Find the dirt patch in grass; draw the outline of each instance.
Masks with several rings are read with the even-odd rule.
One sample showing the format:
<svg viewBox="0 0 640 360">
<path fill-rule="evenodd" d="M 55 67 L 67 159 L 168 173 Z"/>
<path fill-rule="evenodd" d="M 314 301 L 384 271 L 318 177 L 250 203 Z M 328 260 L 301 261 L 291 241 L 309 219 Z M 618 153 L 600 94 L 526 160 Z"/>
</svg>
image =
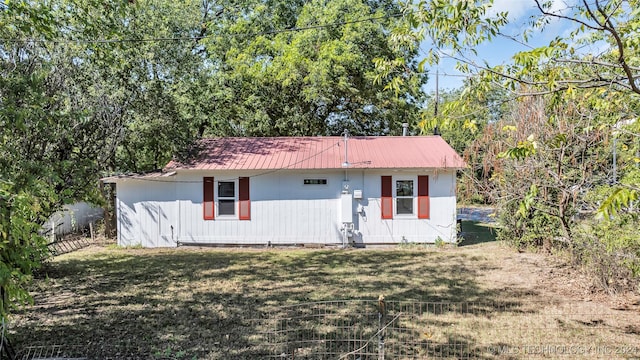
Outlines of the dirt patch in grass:
<svg viewBox="0 0 640 360">
<path fill-rule="evenodd" d="M 413 302 L 425 304 L 424 331 L 431 335 L 420 341 L 441 347 L 452 342 L 463 342 L 467 347 L 464 357 L 492 359 L 512 358 L 523 350 L 521 346 L 561 340 L 563 344 L 599 343 L 618 350 L 627 344 L 636 344 L 640 325 L 640 301 L 634 294 L 611 296 L 598 292 L 575 270 L 546 255 L 519 253 L 496 242 L 486 242 L 458 248 L 326 250 L 312 249 L 121 249 L 93 247 L 54 258 L 33 286 L 34 305 L 14 315 L 9 330 L 16 348 L 24 350 L 63 344 L 71 352 L 92 358 L 204 358 L 208 359 L 259 358 L 264 356 L 255 320 L 271 316 L 285 305 L 332 300 L 376 300 L 382 293 L 389 302 Z M 428 310 L 428 304 L 452 304 L 473 309 L 467 313 L 457 310 L 444 313 Z M 459 358 L 461 353 L 446 354 L 440 357 Z"/>
</svg>

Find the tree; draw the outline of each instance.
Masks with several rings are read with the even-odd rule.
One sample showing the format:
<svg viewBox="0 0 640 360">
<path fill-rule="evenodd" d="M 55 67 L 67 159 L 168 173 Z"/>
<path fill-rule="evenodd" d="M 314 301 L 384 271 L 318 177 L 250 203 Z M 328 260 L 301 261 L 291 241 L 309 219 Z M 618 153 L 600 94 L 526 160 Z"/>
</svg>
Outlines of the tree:
<svg viewBox="0 0 640 360">
<path fill-rule="evenodd" d="M 480 141 L 482 137 L 492 134 L 492 130 L 484 131 L 488 127 L 493 127 L 508 111 L 508 99 L 503 89 L 496 87 L 493 91 L 485 94 L 474 102 L 470 102 L 460 109 L 456 107 L 466 96 L 462 89 L 447 91 L 440 91 L 438 95 L 432 93 L 427 96 L 426 105 L 421 112 L 421 119 L 417 126 L 422 135 L 437 133 L 453 147 L 455 151 L 463 156 L 468 166 L 460 171 L 458 175 L 458 201 L 463 202 L 473 202 L 483 204 L 489 204 L 494 203 L 493 194 L 489 189 L 490 187 L 485 180 L 487 179 L 492 167 L 483 149 L 491 143 Z"/>
<path fill-rule="evenodd" d="M 535 1 L 538 13 L 532 20 L 533 31 L 539 31 L 552 21 L 563 22 L 574 30 L 566 36 L 558 36 L 546 45 L 515 53 L 510 64 L 491 67 L 470 57 L 475 45 L 502 35 L 508 14 L 488 11 L 492 4 L 478 1 L 445 2 L 433 0 L 407 3 L 406 26 L 393 35 L 403 44 L 425 43 L 431 48 L 423 62 L 437 63 L 441 53 L 458 60 L 458 68 L 469 73 L 470 78 L 460 96 L 446 106 L 437 121 L 442 124 L 467 113 L 497 86 L 505 90 L 514 103 L 496 125 L 490 124 L 471 148 L 484 153 L 473 155 L 486 178 L 480 183 L 497 202 L 503 227 L 500 236 L 518 244 L 549 247 L 553 245 L 570 248 L 577 261 L 589 264 L 603 284 L 610 284 L 613 273 L 637 277 L 640 273 L 639 246 L 631 224 L 637 221 L 637 210 L 632 206 L 640 193 L 638 170 L 638 113 L 640 66 L 640 44 L 638 33 L 640 26 L 640 3 L 634 0 L 582 1 L 568 3 L 563 10 L 555 10 L 553 2 Z M 392 63 L 379 65 L 379 79 L 385 78 Z M 596 210 L 604 217 L 604 221 L 583 216 Z M 526 45 L 531 32 L 525 32 L 520 38 L 509 37 Z M 627 268 L 626 272 L 610 272 L 614 268 Z M 614 228 L 615 237 L 607 235 Z"/>
<path fill-rule="evenodd" d="M 640 90 L 637 79 L 640 75 L 640 58 L 638 54 L 640 43 L 637 36 L 640 24 L 640 2 L 633 0 L 629 1 L 613 0 L 589 2 L 582 1 L 561 11 L 551 11 L 551 3 L 534 0 L 541 16 L 537 20 L 536 25 L 543 26 L 551 20 L 564 21 L 575 26 L 575 30 L 565 37 L 558 36 L 546 46 L 519 53 L 514 55 L 514 67 L 499 68 L 496 74 L 506 78 L 512 83 L 525 84 L 535 92 L 557 92 L 566 91 L 570 93 L 575 89 L 584 89 L 603 88 L 624 93 L 630 92 L 640 96 Z M 607 45 L 601 53 L 595 54 L 582 52 L 580 47 L 593 45 L 600 42 Z M 534 69 L 539 64 L 544 64 L 542 71 Z"/>
<path fill-rule="evenodd" d="M 54 46 L 53 52 L 59 62 L 56 68 L 66 69 L 68 98 L 74 100 L 71 104 L 85 112 L 92 122 L 102 122 L 110 132 L 104 136 L 112 141 L 107 148 L 116 150 L 106 153 L 111 157 L 106 161 L 111 171 L 131 171 L 138 172 L 159 169 L 175 154 L 188 147 L 196 132 L 185 96 L 199 86 L 203 75 L 204 57 L 198 53 L 200 46 L 196 35 L 201 29 L 205 9 L 200 1 L 190 1 L 178 3 L 166 1 L 132 2 L 113 1 L 69 0 L 62 3 L 60 16 L 73 32 L 60 34 L 66 46 Z"/>
<path fill-rule="evenodd" d="M 195 134 L 184 104 L 184 95 L 199 85 L 204 58 L 198 54 L 198 43 L 192 36 L 200 29 L 202 17 L 200 2 L 178 3 L 160 1 L 144 4 L 138 2 L 75 0 L 62 0 L 43 3 L 11 2 L 0 7 L 0 123 L 0 180 L 2 200 L 0 230 L 1 253 L 0 286 L 3 290 L 2 314 L 29 297 L 24 287 L 46 253 L 46 240 L 37 234 L 43 222 L 64 204 L 85 200 L 101 203 L 97 180 L 105 173 L 116 171 L 145 171 L 161 167 L 176 153 L 186 148 Z"/>
<path fill-rule="evenodd" d="M 0 150 L 0 260 L 0 315 L 3 319 L 11 309 L 28 301 L 29 297 L 24 285 L 29 282 L 33 270 L 38 267 L 46 249 L 44 240 L 37 231 L 44 215 L 58 199 L 64 197 L 66 193 L 56 194 L 54 188 L 60 185 L 64 180 L 53 172 L 53 165 L 39 162 L 43 156 L 54 156 L 60 152 L 55 144 L 49 144 L 47 126 L 54 124 L 55 110 L 51 94 L 45 91 L 46 68 L 42 67 L 33 45 L 29 43 L 3 43 L 0 47 Z M 9 38 L 36 33 L 48 36 L 52 33 L 53 23 L 48 7 L 42 5 L 31 7 L 19 3 L 14 6 L 0 8 L 0 37 Z M 41 142 L 32 141 L 38 136 L 42 136 Z"/>
<path fill-rule="evenodd" d="M 0 260 L 0 317 L 4 319 L 10 310 L 31 300 L 25 288 L 31 279 L 33 270 L 38 268 L 41 260 L 46 254 L 46 244 L 45 239 L 38 235 L 40 210 L 40 200 L 25 192 L 16 193 L 13 184 L 0 180 Z"/>
<path fill-rule="evenodd" d="M 226 121 L 231 121 L 227 135 L 275 136 L 280 135 L 339 135 L 345 128 L 358 135 L 399 134 L 402 122 L 417 123 L 419 109 L 423 96 L 420 87 L 426 78 L 416 73 L 415 51 L 393 51 L 385 33 L 396 24 L 397 7 L 392 3 L 364 2 L 360 0 L 316 0 L 302 4 L 292 3 L 287 11 L 295 15 L 295 22 L 277 17 L 278 23 L 265 23 L 263 13 L 269 13 L 273 10 L 259 5 L 249 10 L 246 18 L 237 20 L 234 26 L 219 30 L 220 36 L 205 39 L 209 54 L 224 54 L 214 75 L 216 84 L 225 88 L 216 94 L 213 101 L 218 102 Z M 397 97 L 384 91 L 384 84 L 372 84 L 375 73 L 374 58 L 401 56 L 407 58 L 407 71 L 413 74 L 410 80 Z M 273 27 L 284 29 L 291 27 L 293 31 L 273 31 Z M 230 39 L 225 46 L 220 44 L 220 37 Z M 232 35 L 231 32 L 248 35 L 244 36 Z"/>
<path fill-rule="evenodd" d="M 467 112 L 472 103 L 494 89 L 496 84 L 510 91 L 512 98 L 526 96 L 549 95 L 551 103 L 561 104 L 574 98 L 588 96 L 595 102 L 596 112 L 619 115 L 603 118 L 599 126 L 608 126 L 612 132 L 614 125 L 637 117 L 635 98 L 639 95 L 640 61 L 640 44 L 638 33 L 640 26 L 640 3 L 636 1 L 611 0 L 590 2 L 582 1 L 571 3 L 561 10 L 555 10 L 552 2 L 534 0 L 539 14 L 531 20 L 533 27 L 519 38 L 511 37 L 515 41 L 526 44 L 532 31 L 539 31 L 552 21 L 561 21 L 574 29 L 568 36 L 558 36 L 547 45 L 516 53 L 511 64 L 493 67 L 473 60 L 467 55 L 473 52 L 476 45 L 502 35 L 501 30 L 507 23 L 507 13 L 494 12 L 489 16 L 492 2 L 476 1 L 461 1 L 447 2 L 433 0 L 406 3 L 406 26 L 393 34 L 400 46 L 413 46 L 417 43 L 424 43 L 431 48 L 422 62 L 433 64 L 438 62 L 440 55 L 444 53 L 458 61 L 458 68 L 473 75 L 461 98 L 452 102 L 448 108 L 451 114 Z M 607 213 L 628 205 L 630 200 L 637 198 L 639 183 L 620 183 L 612 188 L 611 197 L 604 202 L 600 210 Z M 379 66 L 379 79 L 385 77 L 392 62 Z M 601 49 L 594 54 L 587 51 L 594 48 Z M 451 115 L 444 111 L 441 120 Z M 393 87 L 395 82 L 390 80 L 389 85 Z"/>
<path fill-rule="evenodd" d="M 437 63 L 443 53 L 459 61 L 459 69 L 479 75 L 486 85 L 491 81 L 499 82 L 521 95 L 564 92 L 576 89 L 609 88 L 619 91 L 640 94 L 637 81 L 640 70 L 638 52 L 640 44 L 638 37 L 640 18 L 640 3 L 636 0 L 599 0 L 594 2 L 578 1 L 561 10 L 554 10 L 552 1 L 543 2 L 534 0 L 539 12 L 531 21 L 531 26 L 520 38 L 503 35 L 502 30 L 508 23 L 508 13 L 493 11 L 493 1 L 447 1 L 431 0 L 405 3 L 406 26 L 395 32 L 393 36 L 401 46 L 411 46 L 423 42 L 430 48 L 424 61 L 431 64 Z M 513 54 L 513 64 L 493 67 L 473 60 L 468 54 L 473 54 L 477 45 L 501 36 L 526 44 L 533 32 L 542 30 L 550 21 L 563 21 L 574 30 L 565 36 L 558 36 L 547 45 Z M 599 54 L 587 53 L 581 49 L 592 45 L 607 45 Z"/>
</svg>

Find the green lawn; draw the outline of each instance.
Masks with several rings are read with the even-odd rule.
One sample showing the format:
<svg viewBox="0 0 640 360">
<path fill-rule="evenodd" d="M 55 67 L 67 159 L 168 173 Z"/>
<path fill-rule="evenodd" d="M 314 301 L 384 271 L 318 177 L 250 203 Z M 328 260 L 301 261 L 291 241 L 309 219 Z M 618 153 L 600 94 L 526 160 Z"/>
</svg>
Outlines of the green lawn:
<svg viewBox="0 0 640 360">
<path fill-rule="evenodd" d="M 509 358 L 524 345 L 557 342 L 564 344 L 602 344 L 618 348 L 638 338 L 639 313 L 613 309 L 606 305 L 554 294 L 531 283 L 532 268 L 521 255 L 497 243 L 481 240 L 475 245 L 453 248 L 358 250 L 259 249 L 253 250 L 225 249 L 114 249 L 94 247 L 55 258 L 46 268 L 46 274 L 37 279 L 33 287 L 34 305 L 15 315 L 11 320 L 10 331 L 15 347 L 33 353 L 59 344 L 67 355 L 95 358 L 196 358 L 200 359 L 257 358 L 298 352 L 297 358 L 336 358 L 363 343 L 368 350 L 377 347 L 375 334 L 378 324 L 376 301 L 383 294 L 388 302 L 388 358 L 416 358 L 427 355 L 449 358 Z M 346 327 L 359 328 L 358 337 L 372 343 L 359 342 L 346 345 L 328 345 L 332 335 L 356 336 Z M 336 302 L 299 306 L 295 304 L 321 301 Z M 317 341 L 311 345 L 300 340 L 306 337 Z M 325 349 L 325 356 L 315 352 L 319 347 Z M 355 354 L 343 358 L 357 359 Z"/>
<path fill-rule="evenodd" d="M 461 226 L 461 234 L 462 240 L 460 244 L 464 246 L 494 241 L 496 240 L 496 232 L 495 225 L 484 223 L 472 221 L 462 221 Z"/>
</svg>

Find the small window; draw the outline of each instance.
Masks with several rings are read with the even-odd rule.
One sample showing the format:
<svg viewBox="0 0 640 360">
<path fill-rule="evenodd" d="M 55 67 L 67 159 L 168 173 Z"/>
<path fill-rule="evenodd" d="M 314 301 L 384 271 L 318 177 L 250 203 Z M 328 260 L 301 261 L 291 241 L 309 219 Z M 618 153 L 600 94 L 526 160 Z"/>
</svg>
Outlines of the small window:
<svg viewBox="0 0 640 360">
<path fill-rule="evenodd" d="M 396 183 L 396 214 L 413 214 L 413 203 L 414 187 L 413 180 L 397 180 Z"/>
<path fill-rule="evenodd" d="M 218 215 L 235 215 L 235 203 L 236 199 L 235 194 L 235 182 L 231 181 L 219 181 L 218 184 Z"/>
<path fill-rule="evenodd" d="M 327 183 L 327 179 L 304 179 L 304 185 L 326 185 Z"/>
</svg>

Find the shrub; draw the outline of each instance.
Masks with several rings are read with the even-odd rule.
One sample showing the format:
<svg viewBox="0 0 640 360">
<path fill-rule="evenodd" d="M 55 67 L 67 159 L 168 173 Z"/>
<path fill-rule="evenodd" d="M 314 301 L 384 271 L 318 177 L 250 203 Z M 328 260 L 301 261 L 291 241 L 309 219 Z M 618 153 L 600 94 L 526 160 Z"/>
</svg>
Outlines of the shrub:
<svg viewBox="0 0 640 360">
<path fill-rule="evenodd" d="M 573 242 L 572 253 L 574 261 L 583 266 L 591 273 L 598 284 L 609 291 L 639 290 L 640 280 L 640 238 L 637 234 L 638 214 L 628 213 L 619 213 L 616 217 L 609 220 L 591 220 L 583 222 L 582 226 L 576 231 Z"/>
</svg>

